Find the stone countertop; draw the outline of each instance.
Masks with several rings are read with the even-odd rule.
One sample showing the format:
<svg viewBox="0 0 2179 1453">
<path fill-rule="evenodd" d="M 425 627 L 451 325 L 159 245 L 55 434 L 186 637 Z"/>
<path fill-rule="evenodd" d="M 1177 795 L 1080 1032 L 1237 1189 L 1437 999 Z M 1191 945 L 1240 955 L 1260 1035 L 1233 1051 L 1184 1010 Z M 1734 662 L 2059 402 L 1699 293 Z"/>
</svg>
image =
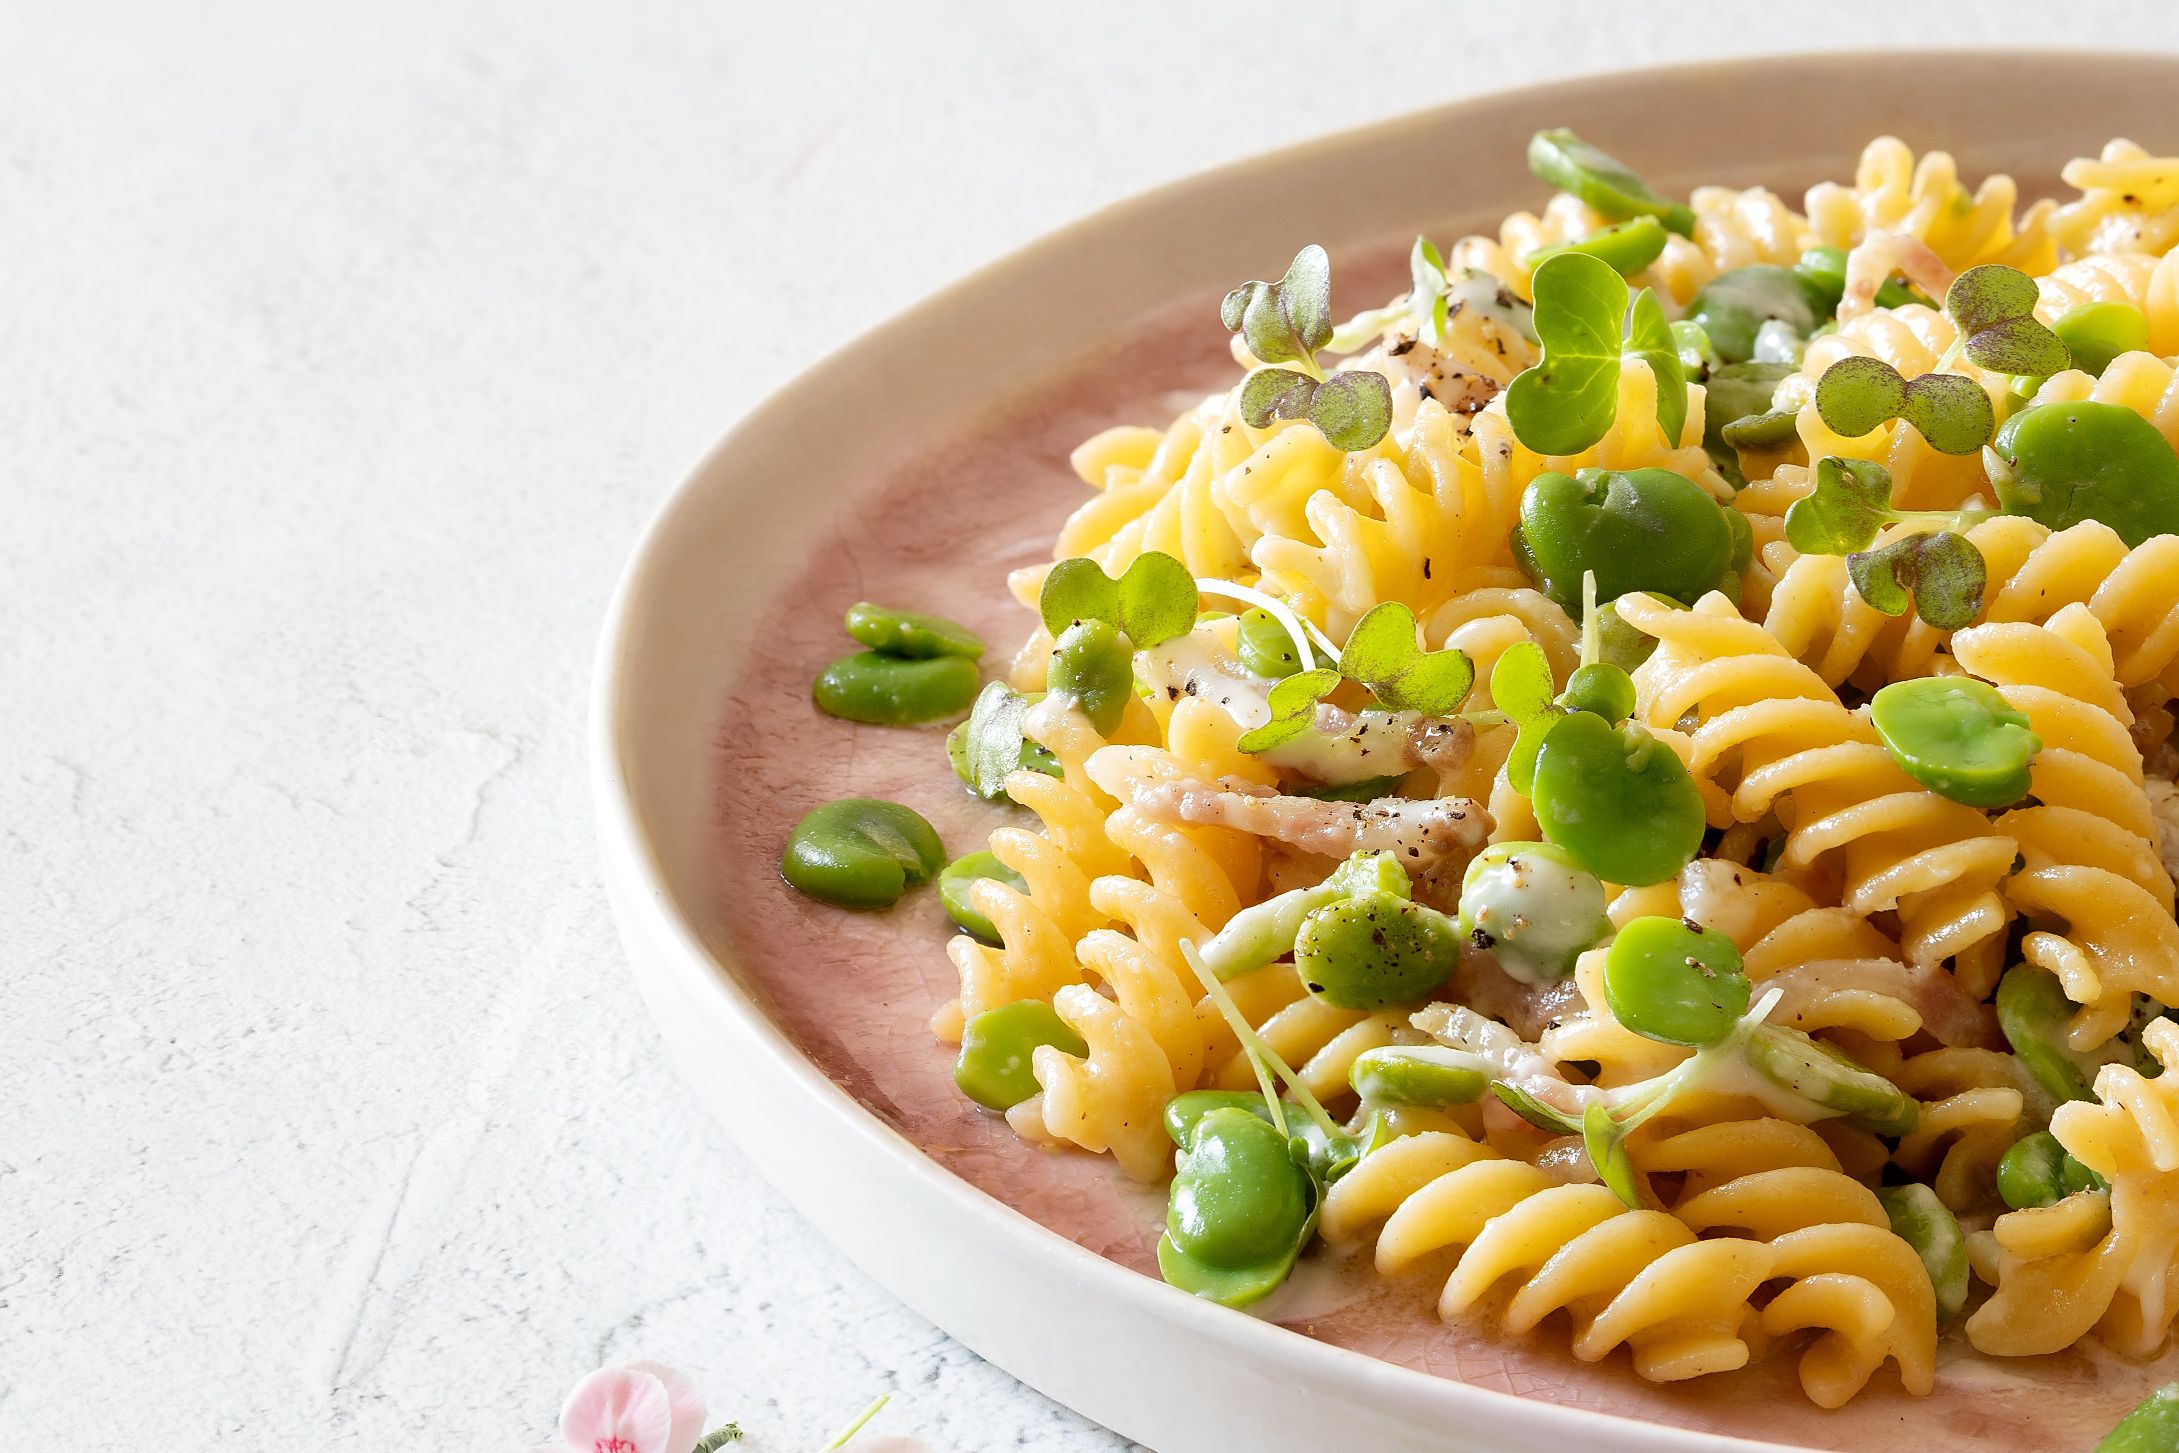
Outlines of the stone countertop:
<svg viewBox="0 0 2179 1453">
<path fill-rule="evenodd" d="M 1193 170 L 1322 131 L 1533 79 L 1695 56 L 1894 43 L 2173 44 L 2179 20 L 2160 4 L 1977 7 L 1831 6 L 1392 3 L 1040 6 L 475 3 L 111 5 L 17 7 L 0 48 L 0 776 L 0 1017 L 17 1036 L 0 1062 L 0 1446 L 81 1449 L 516 1449 L 546 1438 L 565 1389 L 601 1361 L 648 1355 L 687 1368 L 760 1452 L 809 1448 L 880 1390 L 896 1394 L 884 1426 L 973 1450 L 1126 1447 L 1006 1377 L 893 1301 L 798 1221 L 670 1076 L 628 978 L 598 884 L 585 778 L 584 696 L 606 593 L 647 514 L 730 419 L 797 368 L 950 278 L 1098 205 Z"/>
</svg>

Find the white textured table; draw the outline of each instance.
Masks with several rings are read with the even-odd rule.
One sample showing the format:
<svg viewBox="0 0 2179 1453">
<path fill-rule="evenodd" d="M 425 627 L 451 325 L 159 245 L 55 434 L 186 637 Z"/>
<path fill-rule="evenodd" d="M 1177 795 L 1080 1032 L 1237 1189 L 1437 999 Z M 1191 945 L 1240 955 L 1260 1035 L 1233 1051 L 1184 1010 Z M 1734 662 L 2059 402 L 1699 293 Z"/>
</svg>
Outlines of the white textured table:
<svg viewBox="0 0 2179 1453">
<path fill-rule="evenodd" d="M 989 1367 L 880 1292 L 781 1205 L 661 1066 L 595 885 L 581 734 L 593 637 L 612 578 L 646 514 L 726 422 L 786 374 L 948 278 L 1086 210 L 1157 181 L 1311 133 L 1531 78 L 1703 54 L 1898 43 L 2172 44 L 2167 6 L 1972 6 L 1839 3 L 1823 7 L 1380 4 L 931 7 L 474 5 L 59 7 L 15 1 L 0 25 L 0 1025 L 0 1448 L 517 1448 L 545 1437 L 564 1389 L 600 1361 L 647 1354 L 688 1368 L 762 1450 L 803 1449 L 880 1389 L 898 1393 L 886 1425 L 976 1450 L 1122 1447 Z M 1447 168 L 1418 168 L 1418 186 L 1458 185 Z"/>
</svg>

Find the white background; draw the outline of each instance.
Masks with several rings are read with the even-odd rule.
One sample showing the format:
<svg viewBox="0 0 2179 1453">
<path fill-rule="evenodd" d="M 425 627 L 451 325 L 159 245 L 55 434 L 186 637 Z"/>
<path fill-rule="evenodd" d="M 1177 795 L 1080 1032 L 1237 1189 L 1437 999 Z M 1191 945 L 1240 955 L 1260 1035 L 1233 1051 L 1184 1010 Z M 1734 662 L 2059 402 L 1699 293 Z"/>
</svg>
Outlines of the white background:
<svg viewBox="0 0 2179 1453">
<path fill-rule="evenodd" d="M 1907 44 L 2174 45 L 2168 5 L 1371 3 L 869 5 L 193 4 L 141 10 L 0 0 L 0 1260 L 0 1448 L 493 1450 L 542 1441 L 566 1387 L 601 1361 L 647 1355 L 688 1368 L 765 1453 L 805 1449 L 880 1389 L 898 1395 L 884 1425 L 976 1451 L 1123 1446 L 989 1368 L 879 1291 L 788 1212 L 666 1072 L 626 975 L 595 877 L 581 735 L 593 637 L 613 578 L 644 517 L 729 420 L 788 374 L 940 283 L 1097 205 L 1189 171 L 1320 131 L 1529 80 L 1683 56 Z M 1417 157 L 1417 188 L 1458 187 L 1455 159 Z"/>
</svg>

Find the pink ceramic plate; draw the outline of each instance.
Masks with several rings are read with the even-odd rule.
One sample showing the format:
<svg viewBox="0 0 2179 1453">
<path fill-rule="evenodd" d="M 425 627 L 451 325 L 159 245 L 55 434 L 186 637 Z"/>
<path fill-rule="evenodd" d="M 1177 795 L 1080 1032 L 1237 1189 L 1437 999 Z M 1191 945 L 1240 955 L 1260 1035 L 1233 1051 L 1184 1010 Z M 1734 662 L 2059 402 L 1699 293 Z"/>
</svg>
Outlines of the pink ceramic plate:
<svg viewBox="0 0 2179 1453">
<path fill-rule="evenodd" d="M 998 814 L 959 791 L 936 733 L 851 726 L 813 711 L 807 683 L 844 645 L 839 613 L 862 597 L 936 610 L 971 624 L 1004 655 L 1032 624 L 1003 592 L 1004 571 L 1044 556 L 1057 524 L 1083 494 L 1064 461 L 1075 442 L 1112 422 L 1166 423 L 1183 400 L 1231 380 L 1215 302 L 1239 278 L 1272 276 L 1302 241 L 1324 242 L 1336 259 L 1342 312 L 1378 302 L 1403 287 L 1403 249 L 1419 229 L 1446 241 L 1544 199 L 1522 162 L 1533 129 L 1567 124 L 1629 159 L 1668 193 L 1703 183 L 1765 184 L 1793 199 L 1815 180 L 1849 177 L 1862 143 L 1884 131 L 1955 154 L 1965 176 L 2009 171 L 2030 197 L 2056 188 L 2059 166 L 2117 134 L 2168 149 L 2179 61 L 2026 53 L 1793 58 L 1597 78 L 1477 100 L 1307 145 L 1181 183 L 1095 216 L 960 283 L 807 372 L 738 424 L 666 504 L 629 567 L 605 630 L 595 699 L 594 766 L 608 883 L 639 982 L 676 1062 L 768 1176 L 833 1240 L 912 1306 L 1028 1383 L 1163 1453 L 1522 1449 L 2083 1450 L 2166 1371 L 2084 1354 L 1999 1366 L 1952 1348 L 1933 1398 L 1906 1398 L 1886 1373 L 1845 1411 L 1816 1411 L 1792 1383 L 1789 1360 L 1669 1389 L 1570 1359 L 1562 1332 L 1502 1343 L 1436 1321 L 1433 1284 L 1386 1282 L 1317 1262 L 1255 1317 L 1190 1299 L 1156 1281 L 1150 1255 L 1162 1203 L 1098 1158 L 1039 1154 L 965 1104 L 924 1021 L 954 991 L 939 904 L 925 891 L 889 915 L 848 915 L 797 897 L 776 876 L 779 847 L 796 816 L 835 795 L 891 796 L 928 815 L 957 854 L 979 846 Z"/>
</svg>

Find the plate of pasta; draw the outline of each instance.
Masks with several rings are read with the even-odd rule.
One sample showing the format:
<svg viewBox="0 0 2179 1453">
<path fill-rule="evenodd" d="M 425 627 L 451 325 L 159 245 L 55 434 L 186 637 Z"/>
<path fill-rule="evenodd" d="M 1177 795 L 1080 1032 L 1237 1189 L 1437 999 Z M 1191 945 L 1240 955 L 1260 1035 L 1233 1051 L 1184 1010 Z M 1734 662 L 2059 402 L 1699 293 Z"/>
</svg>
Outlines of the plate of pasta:
<svg viewBox="0 0 2179 1453">
<path fill-rule="evenodd" d="M 2179 857 L 2179 162 L 2163 105 L 2179 63 L 2139 57 L 1987 54 L 1794 58 L 1591 79 L 1463 103 L 1196 178 L 1084 221 L 880 327 L 742 420 L 660 513 L 622 584 L 602 648 L 592 738 L 608 884 L 642 991 L 689 1082 L 816 1226 L 914 1307 L 1032 1385 L 1164 1453 L 1359 1442 L 1388 1449 L 2179 1449 L 2170 1336 L 2179 1308 L 2179 938 L 2172 870 Z"/>
</svg>

